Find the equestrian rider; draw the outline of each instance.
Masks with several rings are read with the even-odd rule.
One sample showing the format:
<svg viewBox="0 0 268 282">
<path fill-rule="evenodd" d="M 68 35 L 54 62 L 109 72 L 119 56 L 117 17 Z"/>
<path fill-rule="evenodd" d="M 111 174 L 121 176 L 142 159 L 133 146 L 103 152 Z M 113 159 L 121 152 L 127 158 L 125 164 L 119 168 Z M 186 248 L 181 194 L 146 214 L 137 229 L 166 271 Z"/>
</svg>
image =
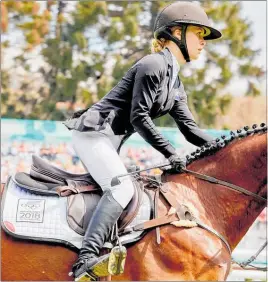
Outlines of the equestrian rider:
<svg viewBox="0 0 268 282">
<path fill-rule="evenodd" d="M 206 44 L 206 40 L 213 40 L 221 37 L 221 33 L 210 25 L 207 15 L 199 5 L 189 2 L 174 2 L 163 9 L 156 18 L 154 29 L 154 39 L 152 43 L 152 49 L 153 53 L 144 57 L 132 66 L 125 75 L 111 91 L 97 103 L 85 110 L 76 113 L 65 124 L 72 132 L 72 140 L 74 149 L 87 170 L 103 190 L 103 195 L 96 208 L 86 231 L 78 259 L 72 269 L 76 280 L 82 279 L 86 273 L 102 276 L 110 275 L 107 270 L 108 256 L 98 256 L 112 228 L 133 196 L 134 188 L 131 179 L 127 177 L 117 186 L 111 187 L 111 178 L 128 172 L 118 154 L 120 146 L 132 133 L 137 132 L 150 144 L 167 158 L 173 166 L 180 170 L 185 167 L 185 160 L 178 156 L 175 149 L 168 140 L 164 138 L 155 126 L 152 120 L 168 113 L 173 117 L 180 130 L 188 141 L 197 146 L 201 146 L 207 142 L 212 142 L 212 138 L 199 129 L 187 105 L 187 97 L 183 85 L 178 76 L 180 65 L 197 59 Z"/>
</svg>

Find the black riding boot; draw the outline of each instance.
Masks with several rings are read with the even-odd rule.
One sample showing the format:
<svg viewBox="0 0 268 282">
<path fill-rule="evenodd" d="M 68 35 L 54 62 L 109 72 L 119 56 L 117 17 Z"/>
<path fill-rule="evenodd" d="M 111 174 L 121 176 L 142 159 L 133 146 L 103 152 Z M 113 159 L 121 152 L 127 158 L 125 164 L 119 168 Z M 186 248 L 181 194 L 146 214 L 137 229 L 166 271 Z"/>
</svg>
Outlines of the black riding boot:
<svg viewBox="0 0 268 282">
<path fill-rule="evenodd" d="M 108 276 L 108 266 L 109 254 L 103 256 L 99 258 L 99 254 L 108 236 L 111 231 L 113 226 L 122 213 L 123 209 L 119 203 L 114 199 L 110 191 L 106 191 L 103 195 L 98 204 L 94 212 L 90 222 L 87 228 L 79 255 L 78 261 L 74 264 L 73 268 L 73 272 L 77 282 L 88 273 L 91 277 L 95 277 Z"/>
</svg>

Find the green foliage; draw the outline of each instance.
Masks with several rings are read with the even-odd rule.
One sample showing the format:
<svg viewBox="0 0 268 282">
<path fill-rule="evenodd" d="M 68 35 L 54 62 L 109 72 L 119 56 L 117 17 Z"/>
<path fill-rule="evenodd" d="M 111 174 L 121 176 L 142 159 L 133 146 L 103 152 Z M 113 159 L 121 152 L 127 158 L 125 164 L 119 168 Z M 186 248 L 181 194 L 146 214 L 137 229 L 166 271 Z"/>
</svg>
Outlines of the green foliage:
<svg viewBox="0 0 268 282">
<path fill-rule="evenodd" d="M 84 33 L 80 32 L 76 31 L 78 32 L 74 32 L 71 36 L 70 40 L 73 46 L 77 45 L 80 50 L 82 50 L 86 48 L 87 48 L 87 42 L 86 37 L 82 34 Z"/>
<path fill-rule="evenodd" d="M 101 99 L 103 97 L 112 89 L 113 83 L 112 79 L 107 76 L 102 76 L 102 77 L 99 82 L 98 85 L 98 92 L 97 94 L 99 99 Z"/>
<path fill-rule="evenodd" d="M 107 12 L 107 5 L 105 1 L 101 1 L 97 2 L 93 1 L 79 1 L 76 6 L 76 10 L 72 15 L 75 23 L 74 25 L 77 29 L 82 30 L 83 30 L 89 26 L 97 23 L 100 15 L 105 15 Z"/>
<path fill-rule="evenodd" d="M 151 40 L 153 36 L 152 30 L 157 13 L 171 1 L 76 1 L 72 12 L 66 13 L 66 5 L 71 5 L 66 1 L 48 1 L 45 9 L 40 9 L 39 3 L 35 1 L 6 1 L 1 5 L 2 11 L 2 28 L 4 32 L 12 34 L 13 30 L 8 29 L 10 21 L 15 23 L 15 27 L 24 33 L 26 46 L 21 44 L 22 53 L 14 60 L 31 75 L 26 57 L 35 47 L 39 45 L 41 55 L 46 65 L 39 68 L 39 72 L 45 82 L 33 92 L 30 84 L 25 88 L 24 93 L 10 89 L 9 72 L 3 73 L 1 82 L 3 94 L 1 98 L 4 104 L 4 115 L 11 117 L 23 116 L 29 118 L 63 119 L 75 110 L 74 103 L 79 101 L 85 108 L 100 99 L 114 87 L 129 68 L 140 58 L 149 53 Z M 250 23 L 240 17 L 241 4 L 228 1 L 218 1 L 204 0 L 202 5 L 216 26 L 220 26 L 223 34 L 221 39 L 207 44 L 206 49 L 204 67 L 195 68 L 191 63 L 181 67 L 180 76 L 188 95 L 188 104 L 199 125 L 203 127 L 213 127 L 216 116 L 225 113 L 232 100 L 232 96 L 227 87 L 231 85 L 236 73 L 242 78 L 246 78 L 248 89 L 246 95 L 255 96 L 260 95 L 259 82 L 264 74 L 263 69 L 251 63 L 259 50 L 254 50 L 249 46 L 252 35 Z M 156 120 L 156 124 L 162 126 L 174 126 L 174 121 L 168 115 Z M 57 102 L 71 102 L 71 107 L 65 112 L 57 108 Z M 26 103 L 30 105 L 29 110 L 23 113 L 21 103 Z M 220 75 L 208 82 L 208 78 L 216 70 Z M 2 43 L 3 47 L 8 48 L 8 40 Z M 52 10 L 56 10 L 56 14 L 52 14 Z M 12 104 L 17 99 L 18 103 Z M 234 64 L 237 70 L 234 72 Z M 97 70 L 100 74 L 96 75 Z"/>
<path fill-rule="evenodd" d="M 122 56 L 118 55 L 114 58 L 116 58 L 116 62 L 114 67 L 113 72 L 114 85 L 125 75 L 126 69 L 128 70 L 134 63 L 134 61 L 133 60 L 129 60 L 127 61 L 122 58 Z"/>
</svg>

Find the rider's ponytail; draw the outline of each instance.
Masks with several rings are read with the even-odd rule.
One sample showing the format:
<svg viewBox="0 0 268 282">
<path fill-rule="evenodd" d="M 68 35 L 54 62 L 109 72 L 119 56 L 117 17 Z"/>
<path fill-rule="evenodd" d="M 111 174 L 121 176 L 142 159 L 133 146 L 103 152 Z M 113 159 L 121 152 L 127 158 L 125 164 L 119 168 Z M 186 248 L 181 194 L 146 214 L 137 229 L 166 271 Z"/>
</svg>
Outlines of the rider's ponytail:
<svg viewBox="0 0 268 282">
<path fill-rule="evenodd" d="M 166 44 L 168 41 L 167 39 L 161 38 L 159 39 L 153 39 L 151 43 L 151 51 L 152 53 L 156 53 L 162 51 L 166 45 Z M 171 28 L 172 35 L 174 32 L 174 31 L 178 29 L 181 30 L 181 27 L 177 26 L 175 26 Z"/>
<path fill-rule="evenodd" d="M 156 53 L 162 51 L 165 46 L 167 40 L 163 38 L 159 39 L 160 40 L 156 39 L 153 39 L 151 43 L 151 51 L 152 53 Z"/>
</svg>

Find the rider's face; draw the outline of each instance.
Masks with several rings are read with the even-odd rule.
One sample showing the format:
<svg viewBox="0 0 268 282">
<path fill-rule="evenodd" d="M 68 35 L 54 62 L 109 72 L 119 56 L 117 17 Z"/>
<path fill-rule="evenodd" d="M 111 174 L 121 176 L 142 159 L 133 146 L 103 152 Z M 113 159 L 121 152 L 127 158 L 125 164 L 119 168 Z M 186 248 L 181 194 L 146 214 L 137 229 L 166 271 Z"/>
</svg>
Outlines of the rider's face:
<svg viewBox="0 0 268 282">
<path fill-rule="evenodd" d="M 204 35 L 204 30 L 202 27 L 194 26 L 190 26 L 192 25 L 188 26 L 186 33 L 186 39 L 189 56 L 191 60 L 194 60 L 198 59 L 199 56 L 206 44 L 206 42 L 203 37 Z"/>
</svg>

